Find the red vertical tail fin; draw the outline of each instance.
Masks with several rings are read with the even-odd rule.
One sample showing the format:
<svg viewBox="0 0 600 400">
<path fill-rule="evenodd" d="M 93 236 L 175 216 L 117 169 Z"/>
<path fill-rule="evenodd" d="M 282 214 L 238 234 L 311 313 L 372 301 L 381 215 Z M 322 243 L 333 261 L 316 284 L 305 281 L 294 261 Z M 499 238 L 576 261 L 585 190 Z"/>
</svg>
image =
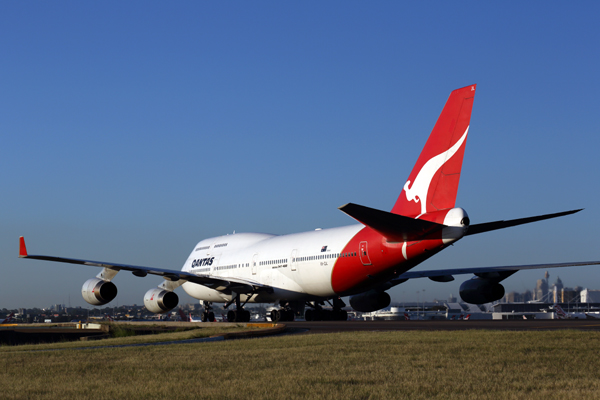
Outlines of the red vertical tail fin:
<svg viewBox="0 0 600 400">
<path fill-rule="evenodd" d="M 10 313 L 4 320 L 0 322 L 0 324 L 9 324 L 11 323 L 14 316 L 14 313 Z"/>
<path fill-rule="evenodd" d="M 435 211 L 454 208 L 470 120 L 476 85 L 471 85 L 454 91 L 450 95 L 413 169 L 406 182 L 402 191 L 391 212 L 407 216 L 416 216 Z"/>
</svg>

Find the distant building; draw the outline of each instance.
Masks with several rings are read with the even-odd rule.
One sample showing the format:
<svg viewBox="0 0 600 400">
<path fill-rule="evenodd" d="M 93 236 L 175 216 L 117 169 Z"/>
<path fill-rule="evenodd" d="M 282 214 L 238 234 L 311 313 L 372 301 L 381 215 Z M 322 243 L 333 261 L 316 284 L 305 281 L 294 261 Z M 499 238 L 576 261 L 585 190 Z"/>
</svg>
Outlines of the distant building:
<svg viewBox="0 0 600 400">
<path fill-rule="evenodd" d="M 546 298 L 546 297 L 548 293 L 548 284 L 546 279 L 539 279 L 537 282 L 536 288 L 534 294 L 534 300 L 540 301 Z"/>
<path fill-rule="evenodd" d="M 518 293 L 513 291 L 505 294 L 505 298 L 504 301 L 508 303 L 514 303 L 516 298 L 518 297 Z"/>
<path fill-rule="evenodd" d="M 552 298 L 552 302 L 557 303 L 561 302 L 561 292 L 564 286 L 560 277 L 557 277 L 557 279 L 552 288 L 552 292 L 553 294 Z"/>
<path fill-rule="evenodd" d="M 569 303 L 575 301 L 579 296 L 579 292 L 574 289 L 568 288 L 563 288 L 561 291 L 561 301 L 559 302 L 565 303 Z"/>
<path fill-rule="evenodd" d="M 586 288 L 587 289 L 583 289 L 580 293 L 581 301 L 583 303 L 600 303 L 600 290 L 590 290 Z"/>
</svg>

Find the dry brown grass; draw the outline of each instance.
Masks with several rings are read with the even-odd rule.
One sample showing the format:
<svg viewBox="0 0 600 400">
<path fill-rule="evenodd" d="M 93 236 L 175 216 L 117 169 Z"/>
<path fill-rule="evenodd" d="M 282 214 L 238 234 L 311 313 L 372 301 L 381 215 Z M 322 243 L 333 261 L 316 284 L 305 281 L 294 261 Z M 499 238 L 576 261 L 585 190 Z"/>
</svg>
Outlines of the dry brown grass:
<svg viewBox="0 0 600 400">
<path fill-rule="evenodd" d="M 45 350 L 51 350 L 75 348 L 87 347 L 110 346 L 173 341 L 200 338 L 204 338 L 227 333 L 252 330 L 254 328 L 248 328 L 243 324 L 240 325 L 204 327 L 173 332 L 162 333 L 150 335 L 143 335 L 133 336 L 125 335 L 103 340 L 77 341 L 70 341 L 40 345 L 0 346 L 0 358 L 3 352 L 8 352 L 36 350 L 44 349 Z"/>
<path fill-rule="evenodd" d="M 368 332 L 319 335 L 299 335 L 212 343 L 182 344 L 163 346 L 34 352 L 2 351 L 0 363 L 0 385 L 6 398 L 78 398 L 101 399 L 124 398 L 133 399 L 162 398 L 237 398 L 241 399 L 276 398 L 377 399 L 381 398 L 442 399 L 527 399 L 600 398 L 600 363 L 597 356 L 600 333 L 575 331 L 520 332 L 498 331 L 475 331 L 433 332 L 413 331 L 409 332 Z"/>
</svg>

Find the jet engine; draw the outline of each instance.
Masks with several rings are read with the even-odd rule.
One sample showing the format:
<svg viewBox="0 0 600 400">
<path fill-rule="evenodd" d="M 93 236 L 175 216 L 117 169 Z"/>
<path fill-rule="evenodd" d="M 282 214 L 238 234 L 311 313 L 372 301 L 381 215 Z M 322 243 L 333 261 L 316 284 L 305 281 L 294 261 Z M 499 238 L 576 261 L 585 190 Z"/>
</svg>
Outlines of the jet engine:
<svg viewBox="0 0 600 400">
<path fill-rule="evenodd" d="M 150 312 L 157 313 L 164 313 L 170 311 L 178 305 L 178 297 L 176 293 L 159 288 L 155 288 L 149 290 L 144 296 L 144 302 L 145 306 Z"/>
<path fill-rule="evenodd" d="M 117 294 L 117 288 L 115 284 L 110 281 L 106 281 L 98 278 L 91 278 L 84 283 L 82 289 L 82 295 L 85 301 L 94 306 L 105 305 L 114 299 Z"/>
<path fill-rule="evenodd" d="M 462 299 L 464 302 L 472 304 L 482 304 L 492 302 L 501 299 L 505 293 L 504 287 L 496 281 L 477 277 L 466 281 L 461 284 L 459 292 Z"/>
<path fill-rule="evenodd" d="M 374 311 L 379 310 L 388 306 L 391 302 L 390 296 L 387 292 L 371 290 L 364 293 L 350 297 L 350 304 L 354 310 L 362 312 L 370 312 Z"/>
</svg>

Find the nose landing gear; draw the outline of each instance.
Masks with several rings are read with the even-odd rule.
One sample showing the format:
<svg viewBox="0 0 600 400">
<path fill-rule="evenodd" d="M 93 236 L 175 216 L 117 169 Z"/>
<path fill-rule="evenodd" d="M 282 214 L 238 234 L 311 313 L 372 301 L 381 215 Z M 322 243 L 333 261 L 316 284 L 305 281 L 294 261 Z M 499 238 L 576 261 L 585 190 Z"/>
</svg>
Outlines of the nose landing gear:
<svg viewBox="0 0 600 400">
<path fill-rule="evenodd" d="M 215 322 L 215 318 L 214 313 L 212 310 L 212 302 L 206 301 L 202 301 L 200 302 L 204 308 L 204 310 L 202 314 L 202 322 Z"/>
</svg>

